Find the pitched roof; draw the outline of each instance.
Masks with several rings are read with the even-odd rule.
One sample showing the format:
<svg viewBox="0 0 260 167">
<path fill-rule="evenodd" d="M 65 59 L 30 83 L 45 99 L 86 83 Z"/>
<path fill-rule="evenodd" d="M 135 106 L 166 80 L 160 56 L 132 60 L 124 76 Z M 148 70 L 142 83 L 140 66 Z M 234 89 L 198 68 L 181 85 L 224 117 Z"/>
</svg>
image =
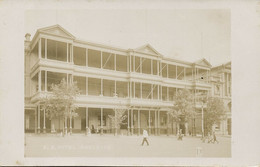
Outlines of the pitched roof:
<svg viewBox="0 0 260 167">
<path fill-rule="evenodd" d="M 75 37 L 70 33 L 62 27 L 61 26 L 57 24 L 58 25 L 55 25 L 39 29 L 38 28 L 38 32 L 42 32 L 54 35 L 62 36 L 68 38 L 75 39 Z"/>
<path fill-rule="evenodd" d="M 134 50 L 134 51 L 143 52 L 141 53 L 146 53 L 154 55 L 160 55 L 160 56 L 162 55 L 149 44 L 146 44 L 142 46 L 135 49 Z"/>
<path fill-rule="evenodd" d="M 204 66 L 211 67 L 212 65 L 204 58 L 201 59 L 195 62 L 195 64 Z"/>
</svg>

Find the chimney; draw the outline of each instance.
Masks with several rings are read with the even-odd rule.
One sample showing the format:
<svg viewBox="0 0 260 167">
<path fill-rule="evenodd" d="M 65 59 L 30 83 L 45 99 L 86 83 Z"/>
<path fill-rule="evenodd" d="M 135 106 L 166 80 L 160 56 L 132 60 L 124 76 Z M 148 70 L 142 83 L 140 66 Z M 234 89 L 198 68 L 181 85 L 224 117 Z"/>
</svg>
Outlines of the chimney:
<svg viewBox="0 0 260 167">
<path fill-rule="evenodd" d="M 26 37 L 26 41 L 30 41 L 31 34 L 27 33 L 26 32 L 25 39 Z"/>
</svg>

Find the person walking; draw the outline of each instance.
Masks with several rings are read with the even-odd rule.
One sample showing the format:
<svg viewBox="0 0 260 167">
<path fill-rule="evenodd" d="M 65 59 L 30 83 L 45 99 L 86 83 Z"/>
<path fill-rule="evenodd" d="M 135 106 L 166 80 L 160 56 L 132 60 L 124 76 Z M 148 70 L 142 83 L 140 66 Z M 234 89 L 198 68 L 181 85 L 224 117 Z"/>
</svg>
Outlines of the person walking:
<svg viewBox="0 0 260 167">
<path fill-rule="evenodd" d="M 179 129 L 177 135 L 177 140 L 182 140 L 184 135 L 182 133 L 182 129 Z"/>
<path fill-rule="evenodd" d="M 220 142 L 216 139 L 216 135 L 214 130 L 213 133 L 213 143 L 217 142 L 218 143 Z"/>
<path fill-rule="evenodd" d="M 149 143 L 147 139 L 148 139 L 148 133 L 144 128 L 143 131 L 143 136 L 142 147 L 145 141 L 147 144 L 148 147 L 149 145 Z"/>
</svg>

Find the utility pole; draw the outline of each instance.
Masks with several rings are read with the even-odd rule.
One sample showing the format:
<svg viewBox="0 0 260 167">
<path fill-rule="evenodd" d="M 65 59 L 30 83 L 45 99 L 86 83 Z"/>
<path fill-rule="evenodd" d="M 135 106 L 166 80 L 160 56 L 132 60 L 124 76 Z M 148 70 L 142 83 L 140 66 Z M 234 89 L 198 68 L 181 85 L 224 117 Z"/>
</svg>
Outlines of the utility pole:
<svg viewBox="0 0 260 167">
<path fill-rule="evenodd" d="M 202 138 L 204 138 L 204 111 L 203 109 L 204 105 L 203 107 L 204 102 L 202 100 Z"/>
</svg>

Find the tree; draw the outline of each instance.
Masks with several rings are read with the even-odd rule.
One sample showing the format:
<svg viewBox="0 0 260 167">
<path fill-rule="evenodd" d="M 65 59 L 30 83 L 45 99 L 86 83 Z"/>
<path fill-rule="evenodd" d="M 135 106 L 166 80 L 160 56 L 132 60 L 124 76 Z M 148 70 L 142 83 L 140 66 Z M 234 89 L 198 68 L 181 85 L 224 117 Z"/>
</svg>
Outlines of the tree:
<svg viewBox="0 0 260 167">
<path fill-rule="evenodd" d="M 208 97 L 206 101 L 207 107 L 205 108 L 204 117 L 204 121 L 206 126 L 204 126 L 205 130 L 204 130 L 206 133 L 211 130 L 213 125 L 220 122 L 220 121 L 225 119 L 226 117 L 226 113 L 224 109 L 224 104 L 222 99 L 221 98 L 213 97 Z"/>
<path fill-rule="evenodd" d="M 190 118 L 194 118 L 195 114 L 194 103 L 194 99 L 192 93 L 187 89 L 183 89 L 178 91 L 174 99 L 174 104 L 173 108 L 167 113 L 173 118 L 171 119 L 177 123 L 177 124 L 182 123 L 187 123 L 187 122 Z"/>
<path fill-rule="evenodd" d="M 115 128 L 114 135 L 117 135 L 117 129 L 120 129 L 121 125 L 126 124 L 125 122 L 124 124 L 124 120 L 128 117 L 127 116 L 125 113 L 126 111 L 127 110 L 122 107 L 121 107 L 119 108 L 114 109 L 115 115 L 108 115 L 111 120 L 112 126 L 113 127 Z"/>
<path fill-rule="evenodd" d="M 75 104 L 75 100 L 77 96 L 78 96 L 80 92 L 76 82 L 72 82 L 71 84 L 67 84 L 67 82 L 63 78 L 60 83 L 55 85 L 56 84 L 51 84 L 51 94 L 40 100 L 40 101 L 43 106 L 42 110 L 45 110 L 46 117 L 50 119 L 57 118 L 65 120 L 65 124 L 67 123 L 67 118 L 70 117 L 76 117 L 77 115 L 78 114 L 74 111 L 78 108 Z M 64 126 L 65 126 L 63 123 L 63 133 L 64 131 Z"/>
</svg>

